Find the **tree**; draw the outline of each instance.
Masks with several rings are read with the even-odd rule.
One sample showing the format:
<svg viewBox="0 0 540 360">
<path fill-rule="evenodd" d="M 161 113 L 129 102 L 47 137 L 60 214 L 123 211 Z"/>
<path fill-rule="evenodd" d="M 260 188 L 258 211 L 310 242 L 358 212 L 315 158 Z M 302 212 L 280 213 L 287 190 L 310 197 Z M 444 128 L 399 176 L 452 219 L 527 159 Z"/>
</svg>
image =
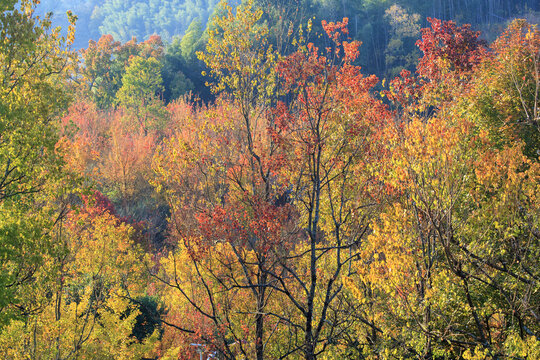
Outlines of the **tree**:
<svg viewBox="0 0 540 360">
<path fill-rule="evenodd" d="M 203 67 L 201 63 L 196 56 L 196 52 L 202 49 L 206 40 L 206 35 L 201 27 L 200 21 L 194 20 L 190 25 L 183 37 L 174 37 L 171 43 L 167 48 L 163 63 L 163 76 L 165 88 L 164 95 L 165 102 L 169 102 L 189 93 L 193 91 L 204 100 L 208 99 L 208 90 L 204 85 L 204 80 L 201 74 Z"/>
<path fill-rule="evenodd" d="M 142 199 L 141 192 L 146 193 L 150 188 L 148 184 L 147 179 L 151 169 L 151 161 L 156 145 L 156 137 L 155 133 L 149 133 L 142 130 L 136 131 L 131 131 L 130 127 L 125 125 L 126 121 L 133 119 L 120 111 L 117 111 L 109 130 L 109 137 L 108 148 L 102 155 L 100 166 L 100 172 L 103 179 L 104 188 L 108 189 L 113 194 L 115 194 L 115 198 L 121 205 L 122 210 L 124 214 L 131 214 L 130 206 L 142 205 Z"/>
<path fill-rule="evenodd" d="M 88 48 L 82 50 L 81 55 L 84 64 L 81 70 L 82 76 L 82 82 L 87 86 L 86 90 L 90 93 L 93 100 L 100 108 L 106 108 L 112 104 L 116 93 L 120 85 L 122 68 L 119 68 L 115 63 L 114 56 L 121 43 L 115 42 L 112 36 L 107 35 L 101 37 L 97 42 L 93 41 L 89 41 Z"/>
<path fill-rule="evenodd" d="M 449 70 L 459 74 L 472 70 L 481 60 L 483 56 L 485 48 L 485 42 L 479 39 L 480 32 L 472 31 L 470 25 L 457 26 L 453 21 L 442 21 L 437 19 L 427 18 L 432 27 L 422 29 L 422 40 L 417 40 L 417 45 L 423 53 L 418 66 L 418 74 L 432 80 L 441 80 L 441 76 L 446 73 L 445 70 Z"/>
<path fill-rule="evenodd" d="M 297 51 L 282 60 L 278 68 L 290 101 L 281 103 L 274 109 L 276 128 L 272 133 L 284 158 L 279 171 L 279 180 L 290 192 L 290 201 L 299 213 L 295 245 L 280 261 L 288 276 L 276 276 L 276 290 L 282 293 L 298 315 L 288 318 L 289 326 L 300 336 L 294 345 L 280 357 L 299 352 L 307 359 L 315 359 L 334 344 L 344 341 L 343 330 L 358 320 L 340 312 L 345 306 L 343 277 L 349 275 L 351 262 L 359 256 L 357 250 L 364 240 L 372 211 L 376 208 L 369 190 L 371 181 L 367 172 L 367 164 L 377 161 L 382 154 L 378 150 L 374 135 L 379 125 L 387 116 L 384 106 L 370 95 L 370 89 L 378 82 L 375 76 L 363 77 L 358 66 L 352 65 L 358 55 L 359 42 L 347 42 L 347 18 L 342 22 L 322 24 L 332 45 L 322 55 L 314 44 L 301 42 Z"/>
<path fill-rule="evenodd" d="M 87 48 L 81 51 L 81 61 L 78 68 L 79 76 L 75 78 L 78 90 L 85 96 L 89 96 L 92 101 L 101 109 L 107 109 L 116 103 L 116 96 L 123 83 L 122 84 L 123 77 L 131 61 L 132 57 L 139 56 L 148 61 L 153 61 L 147 59 L 161 60 L 164 52 L 163 45 L 160 36 L 150 36 L 148 40 L 138 43 L 135 37 L 123 44 L 117 41 L 110 35 L 103 35 L 98 41 L 90 40 Z"/>
<path fill-rule="evenodd" d="M 264 356 L 272 331 L 265 325 L 271 292 L 267 290 L 268 275 L 262 269 L 275 267 L 275 257 L 268 253 L 268 247 L 278 246 L 280 229 L 288 224 L 283 217 L 289 208 L 276 206 L 263 198 L 265 186 L 258 172 L 252 172 L 248 162 L 252 156 L 247 149 L 243 127 L 244 119 L 234 104 L 221 99 L 214 108 L 197 112 L 184 118 L 173 137 L 165 143 L 154 159 L 156 178 L 155 184 L 170 204 L 171 214 L 170 252 L 162 262 L 162 271 L 156 274 L 156 281 L 172 289 L 176 299 L 171 304 L 170 312 L 185 311 L 184 317 L 200 319 L 195 322 L 174 323 L 177 328 L 187 333 L 194 340 L 205 343 L 226 358 L 234 358 L 238 353 L 248 357 Z M 254 137 L 253 148 L 258 150 L 260 135 L 264 135 L 265 128 L 252 128 Z"/>
<path fill-rule="evenodd" d="M 160 116 L 159 112 L 162 108 L 162 104 L 160 100 L 160 95 L 163 91 L 161 72 L 162 65 L 158 60 L 152 57 L 145 59 L 139 56 L 130 59 L 129 64 L 122 78 L 122 85 L 116 95 L 118 103 L 129 111 L 133 112 L 142 130 L 147 133 L 149 129 L 160 129 Z"/>
<path fill-rule="evenodd" d="M 409 14 L 405 9 L 395 3 L 385 11 L 385 18 L 391 27 L 390 36 L 385 52 L 386 57 L 385 59 L 387 70 L 389 77 L 394 77 L 404 68 L 409 70 L 413 69 L 418 58 L 418 54 L 410 49 L 414 47 L 414 39 L 416 39 L 420 31 L 420 24 L 419 26 L 420 15 L 415 13 Z"/>
<path fill-rule="evenodd" d="M 36 1 L 23 1 L 15 8 L 15 2 L 2 2 L 0 18 L 0 65 L 0 129 L 2 139 L 0 145 L 0 161 L 2 165 L 2 175 L 0 181 L 0 287 L 0 331 L 9 319 L 17 315 L 25 316 L 39 310 L 40 296 L 32 299 L 33 286 L 37 292 L 42 286 L 35 282 L 43 262 L 43 257 L 58 250 L 50 233 L 63 215 L 62 195 L 67 187 L 74 185 L 64 169 L 62 154 L 56 146 L 58 140 L 56 116 L 66 107 L 69 97 L 62 84 L 67 76 L 69 59 L 74 55 L 68 50 L 73 38 L 73 24 L 76 19 L 69 14 L 71 24 L 66 37 L 61 37 L 59 29 L 51 30 L 49 17 L 40 20 L 32 15 Z"/>
<path fill-rule="evenodd" d="M 471 99 L 473 106 L 472 112 L 490 133 L 491 139 L 500 146 L 515 141 L 517 137 L 525 142 L 524 153 L 533 160 L 537 159 L 540 146 L 540 117 L 539 113 L 540 75 L 540 61 L 539 57 L 540 39 L 540 32 L 537 27 L 520 20 L 515 20 L 508 27 L 502 35 L 491 45 L 492 55 L 484 60 L 475 80 L 474 89 L 474 95 Z"/>
<path fill-rule="evenodd" d="M 138 125 L 138 121 L 133 114 L 122 108 L 106 110 L 98 109 L 96 105 L 87 100 L 81 100 L 70 107 L 63 121 L 69 131 L 64 131 L 63 146 L 67 149 L 65 158 L 69 168 L 84 178 L 85 184 L 101 191 L 114 203 L 119 214 L 128 217 L 136 222 L 144 222 L 145 233 L 148 237 L 149 244 L 157 245 L 161 243 L 166 215 L 166 205 L 155 196 L 148 181 L 151 176 L 151 163 L 154 152 L 165 133 L 150 129 L 146 131 Z M 163 122 L 168 121 L 170 115 L 163 107 Z"/>
<path fill-rule="evenodd" d="M 45 258 L 44 265 L 47 274 L 39 280 L 48 280 L 47 295 L 39 312 L 27 315 L 27 318 L 12 321 L 0 335 L 0 353 L 7 359 L 43 358 L 48 359 L 71 359 L 81 357 L 93 359 L 140 359 L 151 350 L 158 335 L 156 331 L 139 340 L 133 334 L 139 312 L 131 297 L 141 294 L 143 283 L 139 280 L 143 276 L 140 258 L 142 250 L 134 244 L 135 229 L 117 216 L 111 202 L 97 191 L 89 196 L 84 196 L 82 208 L 70 210 L 55 233 L 54 240 L 62 250 Z"/>
<path fill-rule="evenodd" d="M 370 96 L 369 91 L 377 81 L 375 77 L 363 78 L 358 67 L 351 65 L 358 54 L 358 42 L 341 41 L 341 34 L 346 32 L 346 22 L 323 24 L 333 45 L 323 57 L 315 47 L 298 38 L 299 50 L 275 65 L 278 58 L 265 39 L 265 29 L 256 26 L 261 11 L 251 12 L 249 2 L 233 16 L 230 9 L 225 17 L 216 20 L 219 25 L 210 35 L 206 53 L 199 55 L 207 64 L 216 81 L 212 86 L 214 92 L 228 91 L 232 97 L 226 117 L 209 112 L 209 118 L 201 123 L 188 122 L 156 157 L 157 186 L 170 200 L 176 248 L 169 257 L 176 266 L 155 278 L 176 290 L 199 313 L 214 324 L 220 342 L 204 337 L 226 356 L 232 356 L 231 340 L 241 353 L 263 358 L 269 351 L 276 357 L 303 355 L 310 360 L 326 350 L 330 343 L 339 342 L 351 318 L 338 310 L 346 303 L 341 278 L 356 255 L 354 249 L 360 244 L 367 229 L 365 220 L 372 208 L 367 194 L 357 194 L 349 201 L 353 189 L 369 187 L 364 165 L 379 153 L 367 141 L 376 127 L 378 116 L 385 116 L 384 106 Z M 224 295 L 213 291 L 220 284 L 224 294 L 246 293 L 245 308 L 236 310 L 253 316 L 255 350 L 248 349 L 232 320 L 233 313 L 226 312 L 219 301 Z M 178 269 L 181 252 L 187 252 L 211 303 L 200 304 L 186 285 L 173 281 L 185 271 Z M 290 102 L 277 101 L 276 94 L 284 93 Z M 249 29 L 253 32 L 241 39 L 236 35 Z M 328 273 L 318 275 L 322 266 Z M 270 339 L 281 342 L 272 347 Z M 276 324 L 270 332 L 268 322 Z M 258 44 L 264 45 L 258 50 L 253 48 Z M 289 304 L 275 307 L 274 303 Z"/>
<path fill-rule="evenodd" d="M 534 336 L 538 333 L 535 311 L 529 312 L 538 303 L 536 273 L 531 268 L 539 248 L 534 244 L 538 227 L 537 194 L 538 163 L 523 156 L 524 144 L 519 138 L 513 137 L 502 143 L 489 135 L 493 130 L 470 109 L 477 96 L 476 81 L 484 78 L 483 63 L 492 64 L 492 56 L 476 57 L 483 51 L 472 36 L 472 45 L 458 45 L 457 55 L 433 55 L 453 51 L 453 44 L 438 50 L 424 35 L 424 49 L 429 49 L 419 65 L 418 73 L 430 79 L 427 83 L 406 73 L 393 81 L 388 96 L 399 104 L 394 115 L 396 121 L 388 123 L 383 130 L 383 141 L 391 158 L 376 167 L 387 193 L 386 204 L 364 246 L 364 258 L 371 260 L 358 268 L 361 275 L 352 287 L 361 303 L 372 303 L 375 323 L 379 331 L 378 346 L 385 348 L 388 354 L 429 358 L 441 356 L 474 358 L 512 356 L 521 351 L 525 354 L 535 354 Z M 442 32 L 437 36 L 449 42 L 463 37 L 450 29 L 450 36 Z M 470 34 L 468 27 L 464 27 L 465 34 Z"/>
<path fill-rule="evenodd" d="M 242 265 L 240 271 L 229 270 L 224 280 L 216 273 L 210 272 L 210 279 L 204 277 L 202 281 L 222 281 L 226 290 L 246 292 L 252 303 L 243 311 L 254 318 L 254 337 L 251 343 L 255 345 L 254 353 L 257 359 L 263 359 L 267 334 L 265 309 L 270 293 L 267 289 L 269 276 L 265 269 L 275 266 L 275 259 L 268 256 L 268 248 L 274 245 L 281 226 L 287 226 L 277 221 L 288 211 L 286 207 L 280 208 L 271 203 L 277 196 L 277 191 L 272 188 L 272 173 L 275 147 L 266 131 L 265 114 L 275 94 L 275 66 L 277 55 L 266 39 L 267 28 L 259 23 L 263 11 L 252 9 L 252 1 L 238 7 L 235 14 L 224 2 L 223 9 L 226 15 L 214 17 L 205 53 L 198 53 L 199 58 L 205 62 L 216 81 L 210 87 L 215 94 L 225 90 L 232 94 L 231 103 L 237 110 L 225 116 L 223 120 L 210 117 L 207 125 L 196 126 L 189 134 L 181 130 L 158 161 L 157 169 L 161 178 L 159 184 L 165 185 L 170 197 L 177 240 L 185 243 L 189 251 L 206 251 L 213 248 L 215 242 L 225 242 L 237 262 Z M 222 333 L 217 348 L 227 356 L 233 355 L 227 336 L 232 337 L 241 353 L 250 354 L 254 352 L 228 321 L 215 311 L 203 312 L 190 297 L 190 302 L 221 331 L 221 326 L 226 326 L 228 332 Z M 190 178 L 174 171 L 181 163 L 186 164 L 193 174 Z M 206 174 L 207 169 L 193 168 L 192 163 L 194 158 L 210 168 L 210 174 Z M 192 261 L 197 268 L 206 264 L 196 253 L 192 253 Z M 186 206 L 181 203 L 189 198 L 195 214 L 185 214 Z M 177 286 L 178 291 L 185 296 L 185 290 Z M 216 298 L 207 290 L 211 302 Z M 192 137 L 199 133 L 203 140 Z M 177 147 L 184 150 L 179 153 L 173 149 Z M 215 129 L 221 129 L 222 134 L 216 134 Z M 203 191 L 209 187 L 214 188 L 209 192 Z M 224 101 L 225 108 L 230 109 L 229 105 Z M 231 217 L 222 218 L 227 212 Z M 206 289 L 211 289 L 211 285 L 205 284 Z M 171 160 L 174 165 L 165 166 Z M 259 228 L 266 223 L 267 229 Z M 184 193 L 186 184 L 191 184 Z"/>
</svg>

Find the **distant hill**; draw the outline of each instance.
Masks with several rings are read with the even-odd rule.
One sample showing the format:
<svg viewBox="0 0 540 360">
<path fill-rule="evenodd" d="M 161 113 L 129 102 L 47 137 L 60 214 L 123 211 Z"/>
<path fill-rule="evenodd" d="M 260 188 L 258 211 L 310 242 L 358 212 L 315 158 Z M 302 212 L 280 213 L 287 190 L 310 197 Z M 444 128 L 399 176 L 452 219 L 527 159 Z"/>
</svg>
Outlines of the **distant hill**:
<svg viewBox="0 0 540 360">
<path fill-rule="evenodd" d="M 460 24 L 470 23 L 473 29 L 482 31 L 483 37 L 490 41 L 500 33 L 513 18 L 523 17 L 532 23 L 537 23 L 540 16 L 540 2 L 535 0 L 313 0 L 254 0 L 256 5 L 261 7 L 270 14 L 267 20 L 273 34 L 288 20 L 304 23 L 315 16 L 314 26 L 320 27 L 320 20 L 324 19 L 329 21 L 340 20 L 345 17 L 349 18 L 350 36 L 362 41 L 359 61 L 366 72 L 376 74 L 381 77 L 393 77 L 403 68 L 414 69 L 419 53 L 414 43 L 420 36 L 420 28 L 428 26 L 427 16 L 447 20 L 453 20 Z M 110 34 L 117 40 L 125 42 L 134 37 L 139 41 L 145 41 L 150 35 L 159 34 L 166 43 L 171 43 L 174 36 L 182 37 L 192 22 L 196 20 L 203 30 L 220 0 L 42 0 L 36 11 L 40 14 L 53 11 L 53 24 L 67 27 L 66 11 L 70 10 L 78 16 L 75 48 L 86 48 L 90 39 L 98 39 L 101 35 Z M 230 0 L 233 5 L 242 0 Z"/>
<path fill-rule="evenodd" d="M 89 39 L 97 39 L 104 34 L 111 34 L 117 40 L 125 42 L 135 37 L 139 40 L 144 40 L 153 34 L 158 34 L 165 40 L 171 40 L 174 35 L 183 35 L 193 20 L 199 20 L 204 26 L 219 0 L 42 0 L 37 9 L 37 13 L 42 15 L 48 12 L 53 12 L 53 23 L 64 28 L 67 24 L 66 11 L 71 10 L 78 18 L 75 48 L 86 48 Z"/>
</svg>

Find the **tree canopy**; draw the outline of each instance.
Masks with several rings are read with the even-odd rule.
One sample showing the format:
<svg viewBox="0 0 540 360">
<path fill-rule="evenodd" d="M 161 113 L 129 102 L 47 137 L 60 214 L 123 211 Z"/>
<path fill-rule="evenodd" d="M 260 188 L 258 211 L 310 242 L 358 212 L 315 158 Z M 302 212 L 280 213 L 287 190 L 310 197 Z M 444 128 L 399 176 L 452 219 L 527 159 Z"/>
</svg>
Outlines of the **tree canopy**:
<svg viewBox="0 0 540 360">
<path fill-rule="evenodd" d="M 118 34 L 98 36 L 79 52 L 74 52 L 76 16 L 68 12 L 68 29 L 53 28 L 51 16 L 37 16 L 37 0 L 3 1 L 0 6 L 0 357 L 4 359 L 238 359 L 537 359 L 540 355 L 540 206 L 540 29 L 523 18 L 509 21 L 495 37 L 460 21 L 474 16 L 495 32 L 496 17 L 514 14 L 513 1 L 382 2 L 247 0 L 238 5 L 220 1 L 209 20 L 189 19 L 184 37 L 145 36 L 142 29 L 164 8 L 158 25 L 174 20 L 173 6 L 193 6 L 185 2 L 92 1 L 97 10 L 116 9 L 106 24 L 118 26 Z M 142 39 L 119 36 L 124 29 L 136 31 Z M 314 14 L 326 14 L 327 20 L 314 19 Z"/>
</svg>

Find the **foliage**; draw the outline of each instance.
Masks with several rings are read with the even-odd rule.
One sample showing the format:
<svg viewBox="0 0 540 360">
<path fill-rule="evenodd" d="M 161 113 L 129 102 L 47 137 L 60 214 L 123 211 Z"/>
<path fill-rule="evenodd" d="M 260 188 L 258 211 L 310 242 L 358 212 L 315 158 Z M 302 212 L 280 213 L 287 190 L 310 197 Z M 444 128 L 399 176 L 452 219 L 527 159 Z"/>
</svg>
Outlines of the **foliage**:
<svg viewBox="0 0 540 360">
<path fill-rule="evenodd" d="M 533 160 L 538 159 L 540 144 L 539 109 L 538 97 L 540 86 L 539 54 L 540 42 L 540 32 L 536 26 L 528 24 L 523 20 L 516 20 L 510 24 L 506 30 L 492 45 L 493 55 L 484 61 L 478 77 L 475 81 L 475 97 L 472 97 L 473 110 L 470 111 L 484 124 L 484 129 L 490 133 L 490 138 L 499 146 L 510 143 L 518 138 L 525 142 L 524 153 Z"/>
<path fill-rule="evenodd" d="M 430 18 L 424 30 L 419 14 L 462 14 L 464 9 L 478 9 L 483 21 L 494 22 L 480 11 L 494 1 L 417 2 L 306 0 L 289 3 L 278 0 L 250 0 L 236 7 L 221 2 L 204 31 L 204 19 L 191 21 L 185 36 L 165 45 L 157 34 L 138 44 L 135 37 L 123 44 L 106 35 L 81 52 L 80 64 L 68 47 L 74 42 L 72 24 L 65 35 L 50 26 L 50 17 L 35 17 L 36 1 L 4 1 L 0 7 L 0 158 L 2 165 L 0 184 L 0 357 L 8 359 L 191 359 L 199 356 L 226 359 L 352 359 L 411 358 L 434 359 L 537 358 L 539 354 L 539 298 L 540 177 L 538 112 L 540 35 L 537 27 L 516 19 L 490 46 L 472 26 Z M 171 11 L 174 2 L 150 3 L 107 1 L 95 11 L 117 8 L 119 16 L 145 11 L 149 20 L 162 5 Z M 361 73 L 360 61 L 382 73 L 400 75 L 389 81 Z M 334 19 L 352 13 L 340 21 L 316 21 L 311 15 L 317 12 Z M 418 34 L 419 57 L 411 49 Z M 361 36 L 368 51 L 359 52 Z M 510 8 L 517 4 L 509 0 L 500 0 Z M 208 79 L 208 90 L 199 90 Z"/>
<path fill-rule="evenodd" d="M 74 55 L 69 51 L 69 45 L 73 38 L 73 26 L 70 27 L 67 39 L 61 36 L 58 29 L 51 30 L 48 17 L 41 20 L 33 16 L 34 1 L 23 1 L 19 5 L 4 3 L 0 17 L 0 134 L 0 160 L 2 164 L 2 175 L 0 184 L 0 331 L 10 317 L 39 310 L 40 297 L 32 299 L 32 287 L 41 288 L 36 280 L 47 275 L 40 274 L 44 257 L 58 251 L 50 233 L 59 219 L 63 216 L 61 199 L 66 187 L 75 185 L 63 168 L 62 151 L 55 146 L 58 139 L 56 116 L 66 107 L 69 97 L 62 85 L 67 76 L 69 59 Z"/>
<path fill-rule="evenodd" d="M 390 31 L 391 37 L 385 51 L 385 60 L 389 77 L 395 77 L 403 68 L 408 69 L 414 68 L 416 62 L 418 57 L 418 53 L 414 51 L 408 50 L 412 47 L 412 43 L 418 36 L 420 32 L 420 15 L 416 13 L 410 15 L 407 10 L 396 4 L 385 10 L 385 18 L 390 25 L 392 30 Z"/>
<path fill-rule="evenodd" d="M 79 69 L 80 76 L 78 80 L 79 88 L 85 94 L 89 94 L 91 99 L 101 108 L 107 108 L 114 104 L 116 95 L 123 84 L 122 82 L 125 73 L 130 64 L 131 58 L 135 56 L 140 57 L 147 61 L 138 60 L 138 63 L 152 62 L 156 66 L 160 67 L 155 60 L 160 59 L 163 55 L 163 44 L 160 37 L 156 36 L 150 37 L 147 41 L 139 43 L 133 38 L 124 44 L 117 41 L 110 35 L 104 35 L 97 42 L 92 40 L 88 43 L 88 48 L 82 50 L 82 60 Z M 159 81 L 154 86 L 160 87 Z M 134 67 L 131 71 L 137 71 Z"/>
<path fill-rule="evenodd" d="M 129 218 L 143 227 L 150 243 L 156 245 L 161 242 L 165 215 L 167 211 L 162 202 L 151 196 L 152 191 L 148 181 L 151 170 L 151 158 L 163 134 L 155 129 L 154 124 L 164 124 L 169 118 L 166 108 L 160 108 L 160 117 L 154 122 L 147 121 L 146 126 L 131 112 L 121 108 L 114 110 L 99 110 L 95 104 L 85 101 L 80 101 L 70 107 L 63 120 L 65 124 L 70 124 L 77 129 L 72 133 L 67 133 L 64 139 L 66 148 L 71 149 L 65 158 L 71 169 L 87 179 L 86 183 L 105 193 L 114 203 L 120 214 Z"/>
<path fill-rule="evenodd" d="M 421 47 L 425 53 L 419 64 L 418 74 L 430 78 L 429 82 L 405 74 L 391 83 L 391 91 L 384 93 L 397 103 L 395 114 L 398 121 L 386 125 L 384 143 L 391 155 L 390 160 L 375 167 L 375 172 L 382 175 L 391 195 L 364 247 L 364 256 L 371 260 L 364 266 L 358 266 L 359 278 L 348 284 L 361 302 L 372 304 L 371 318 L 380 330 L 376 340 L 370 335 L 369 346 L 374 354 L 379 346 L 399 356 L 480 358 L 505 356 L 513 351 L 509 345 L 516 335 L 523 341 L 537 332 L 535 313 L 530 311 L 538 303 L 536 276 L 533 263 L 539 249 L 533 245 L 538 222 L 537 198 L 538 194 L 538 162 L 524 157 L 525 145 L 516 137 L 502 143 L 490 134 L 498 133 L 497 122 L 488 123 L 471 110 L 471 105 L 476 103 L 478 85 L 475 79 L 484 79 L 485 65 L 489 69 L 498 56 L 496 49 L 493 57 L 485 54 L 467 28 L 443 30 L 447 24 L 432 21 L 432 26 L 442 25 L 440 36 L 447 44 L 440 50 L 431 36 L 438 31 L 425 30 Z M 470 39 L 461 45 L 452 43 L 456 39 Z"/>
<path fill-rule="evenodd" d="M 424 54 L 418 65 L 418 74 L 432 80 L 441 80 L 440 77 L 445 74 L 445 70 L 458 73 L 462 73 L 470 70 L 482 60 L 484 42 L 479 39 L 480 32 L 470 30 L 470 25 L 456 26 L 455 22 L 428 18 L 432 28 L 422 29 L 422 39 L 417 41 L 417 45 Z"/>
<path fill-rule="evenodd" d="M 163 92 L 163 88 L 161 74 L 161 63 L 156 59 L 152 57 L 147 59 L 137 56 L 131 58 L 122 78 L 122 85 L 116 95 L 119 105 L 125 107 L 128 111 L 133 113 L 141 128 L 146 133 L 150 128 L 160 129 L 159 119 L 163 117 L 158 113 L 162 108 L 159 96 Z"/>
<path fill-rule="evenodd" d="M 0 351 L 5 359 L 25 359 L 31 356 L 50 359 L 83 357 L 93 359 L 140 359 L 150 350 L 157 337 L 157 332 L 142 339 L 133 338 L 132 334 L 139 312 L 128 298 L 141 291 L 141 285 L 138 281 L 143 275 L 141 270 L 138 251 L 133 242 L 134 229 L 124 221 L 118 218 L 111 203 L 98 192 L 92 196 L 85 196 L 83 208 L 70 211 L 55 235 L 55 241 L 61 248 L 60 252 L 45 259 L 45 268 L 51 281 L 42 308 L 24 319 L 13 321 L 6 327 L 0 336 Z"/>
</svg>

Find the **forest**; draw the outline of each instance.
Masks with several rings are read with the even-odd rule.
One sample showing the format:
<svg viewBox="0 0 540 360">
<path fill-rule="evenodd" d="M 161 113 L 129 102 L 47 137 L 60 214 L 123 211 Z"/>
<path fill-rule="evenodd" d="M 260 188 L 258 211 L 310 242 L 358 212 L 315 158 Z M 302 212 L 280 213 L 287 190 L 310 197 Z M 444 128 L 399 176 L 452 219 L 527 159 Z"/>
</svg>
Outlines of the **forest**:
<svg viewBox="0 0 540 360">
<path fill-rule="evenodd" d="M 540 359 L 540 55 L 539 4 L 533 1 L 495 0 L 402 1 L 366 0 L 118 1 L 55 1 L 56 8 L 67 12 L 60 28 L 57 15 L 43 11 L 49 0 L 4 0 L 0 1 L 0 356 L 1 360 L 83 360 L 297 359 L 314 360 L 363 359 Z"/>
</svg>

